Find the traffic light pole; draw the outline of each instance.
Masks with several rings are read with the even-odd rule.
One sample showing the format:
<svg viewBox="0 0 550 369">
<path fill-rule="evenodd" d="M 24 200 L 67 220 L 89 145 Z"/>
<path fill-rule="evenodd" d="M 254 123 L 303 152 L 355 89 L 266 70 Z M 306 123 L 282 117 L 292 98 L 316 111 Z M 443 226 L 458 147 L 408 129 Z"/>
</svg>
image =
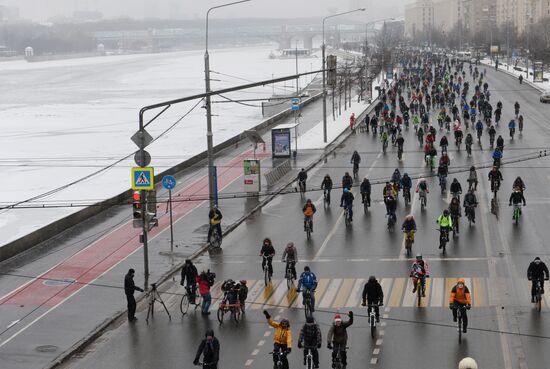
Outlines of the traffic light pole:
<svg viewBox="0 0 550 369">
<path fill-rule="evenodd" d="M 142 226 L 142 239 L 144 255 L 144 289 L 147 290 L 148 288 L 149 269 L 148 256 L 148 222 L 146 218 L 147 210 L 147 196 L 146 193 L 144 197 L 143 194 L 140 199 L 141 205 L 141 216 L 143 225 Z M 147 192 L 143 191 L 145 193 Z"/>
</svg>

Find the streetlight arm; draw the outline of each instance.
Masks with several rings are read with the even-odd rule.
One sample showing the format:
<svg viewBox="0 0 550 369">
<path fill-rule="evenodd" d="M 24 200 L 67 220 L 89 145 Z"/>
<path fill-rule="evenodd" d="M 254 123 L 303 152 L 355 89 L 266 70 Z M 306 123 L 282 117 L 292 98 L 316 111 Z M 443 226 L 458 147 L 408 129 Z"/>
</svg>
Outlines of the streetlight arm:
<svg viewBox="0 0 550 369">
<path fill-rule="evenodd" d="M 239 0 L 241 1 L 237 1 L 220 5 L 209 8 L 206 14 L 206 51 L 208 51 L 208 31 L 209 15 L 211 11 L 217 9 L 230 6 L 237 4 L 238 4 L 251 1 L 252 0 Z"/>
</svg>

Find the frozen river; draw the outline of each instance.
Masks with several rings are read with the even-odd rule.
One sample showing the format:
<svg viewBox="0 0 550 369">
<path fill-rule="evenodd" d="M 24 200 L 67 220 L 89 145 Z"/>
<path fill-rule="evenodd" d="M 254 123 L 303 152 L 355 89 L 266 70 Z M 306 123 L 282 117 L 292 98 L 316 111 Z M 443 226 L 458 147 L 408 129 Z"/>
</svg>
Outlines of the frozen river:
<svg viewBox="0 0 550 369">
<path fill-rule="evenodd" d="M 0 193 L 0 204 L 4 206 L 52 192 L 35 200 L 36 204 L 83 201 L 101 201 L 129 188 L 130 169 L 134 164 L 131 158 L 83 181 L 79 180 L 113 163 L 137 149 L 129 138 L 138 129 L 138 112 L 141 107 L 158 102 L 204 92 L 204 50 L 160 54 L 114 56 L 31 63 L 16 61 L 0 63 L 0 124 L 2 124 L 0 164 L 5 182 Z M 295 60 L 275 60 L 267 58 L 273 45 L 237 49 L 210 50 L 213 90 L 279 76 L 295 74 Z M 206 149 L 206 120 L 200 104 L 164 136 L 147 148 L 153 157 L 152 164 L 158 173 Z M 69 208 L 0 210 L 0 245 L 5 244 L 45 225 L 78 210 Z M 256 124 L 262 119 L 258 101 L 249 106 L 231 103 L 213 104 L 214 144 L 219 143 Z M 189 111 L 197 101 L 172 107 L 147 130 L 156 137 Z M 232 98 L 253 98 L 270 96 L 272 92 L 281 93 L 294 91 L 291 81 L 287 86 L 281 85 L 258 88 L 228 95 Z M 320 68 L 320 58 L 299 60 L 300 73 Z M 309 82 L 307 78 L 301 81 L 301 85 Z"/>
</svg>

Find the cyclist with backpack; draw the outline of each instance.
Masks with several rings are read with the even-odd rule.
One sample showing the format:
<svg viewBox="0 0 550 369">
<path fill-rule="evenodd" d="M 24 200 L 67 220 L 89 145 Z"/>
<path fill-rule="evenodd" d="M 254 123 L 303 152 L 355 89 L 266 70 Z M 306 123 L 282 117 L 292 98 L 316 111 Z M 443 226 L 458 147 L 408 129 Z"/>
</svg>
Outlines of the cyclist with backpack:
<svg viewBox="0 0 550 369">
<path fill-rule="evenodd" d="M 297 292 L 300 292 L 303 286 L 303 296 L 305 302 L 305 296 L 307 291 L 311 292 L 310 293 L 311 301 L 311 311 L 313 312 L 315 309 L 315 297 L 314 293 L 317 286 L 317 279 L 315 274 L 311 271 L 309 266 L 305 266 L 304 271 L 301 275 L 298 282 Z"/>
<path fill-rule="evenodd" d="M 308 353 L 308 350 L 310 350 L 313 358 L 313 368 L 319 368 L 319 357 L 318 350 L 322 345 L 322 336 L 320 328 L 311 315 L 306 318 L 306 323 L 302 326 L 299 337 L 298 344 L 298 348 L 304 348 L 304 365 L 306 365 L 306 357 Z"/>
</svg>

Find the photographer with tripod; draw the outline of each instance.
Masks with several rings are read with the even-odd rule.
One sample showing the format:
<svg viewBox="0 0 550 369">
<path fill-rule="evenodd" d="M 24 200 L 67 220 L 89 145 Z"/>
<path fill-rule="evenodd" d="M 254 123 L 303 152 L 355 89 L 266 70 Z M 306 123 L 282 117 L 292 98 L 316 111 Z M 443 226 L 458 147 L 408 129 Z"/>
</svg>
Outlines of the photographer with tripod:
<svg viewBox="0 0 550 369">
<path fill-rule="evenodd" d="M 132 267 L 125 276 L 124 283 L 124 288 L 127 300 L 128 314 L 128 319 L 130 322 L 134 322 L 138 320 L 135 316 L 136 306 L 136 301 L 134 297 L 134 293 L 137 289 L 137 291 L 144 292 L 144 290 L 139 287 L 135 286 L 134 279 L 135 271 Z"/>
</svg>

